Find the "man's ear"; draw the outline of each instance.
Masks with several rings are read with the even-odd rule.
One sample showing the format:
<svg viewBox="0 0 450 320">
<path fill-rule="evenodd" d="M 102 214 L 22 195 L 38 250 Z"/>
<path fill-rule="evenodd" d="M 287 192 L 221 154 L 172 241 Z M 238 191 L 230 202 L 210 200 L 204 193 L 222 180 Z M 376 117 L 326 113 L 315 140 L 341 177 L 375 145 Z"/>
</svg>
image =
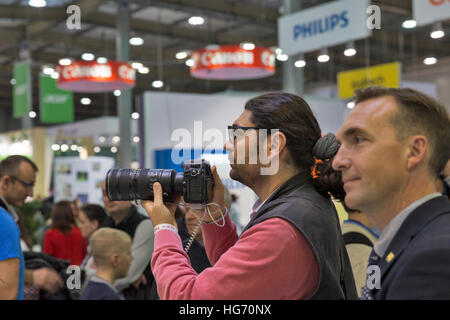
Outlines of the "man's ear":
<svg viewBox="0 0 450 320">
<path fill-rule="evenodd" d="M 117 267 L 119 261 L 118 256 L 118 254 L 117 253 L 113 253 L 110 257 L 110 262 L 113 267 Z"/>
<path fill-rule="evenodd" d="M 3 175 L 0 179 L 0 189 L 2 189 L 3 190 L 7 188 L 11 182 L 11 178 L 7 175 Z"/>
<path fill-rule="evenodd" d="M 417 135 L 410 138 L 409 143 L 408 153 L 407 160 L 407 170 L 411 171 L 424 161 L 425 156 L 426 158 L 428 147 L 429 149 L 428 141 L 426 137 L 422 135 Z"/>
<path fill-rule="evenodd" d="M 271 151 L 275 151 L 279 153 L 283 152 L 282 151 L 286 146 L 286 137 L 283 132 L 277 131 L 276 133 L 272 134 L 271 135 L 270 147 L 269 150 Z"/>
</svg>

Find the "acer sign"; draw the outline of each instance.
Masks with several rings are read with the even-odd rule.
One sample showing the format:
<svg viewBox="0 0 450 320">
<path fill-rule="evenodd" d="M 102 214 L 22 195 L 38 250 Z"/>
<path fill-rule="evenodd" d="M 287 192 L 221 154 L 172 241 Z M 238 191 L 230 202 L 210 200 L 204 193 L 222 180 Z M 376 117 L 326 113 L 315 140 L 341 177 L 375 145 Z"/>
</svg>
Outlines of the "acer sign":
<svg viewBox="0 0 450 320">
<path fill-rule="evenodd" d="M 450 0 L 413 0 L 413 16 L 416 21 L 418 25 L 424 25 L 433 23 L 439 21 L 445 20 L 450 18 Z"/>
<path fill-rule="evenodd" d="M 191 57 L 193 61 L 193 65 L 190 70 L 191 75 L 195 78 L 217 80 L 234 80 L 255 79 L 270 76 L 275 73 L 275 56 L 271 49 L 264 47 L 256 47 L 251 50 L 246 50 L 237 45 L 228 45 L 226 46 L 220 46 L 213 49 L 204 48 L 193 52 Z"/>
<path fill-rule="evenodd" d="M 77 92 L 106 92 L 113 91 L 117 89 L 122 90 L 131 88 L 135 86 L 135 71 L 128 63 L 116 61 L 109 61 L 105 64 L 101 64 L 95 61 L 75 61 L 67 66 L 63 66 L 59 65 L 56 70 L 59 75 L 57 86 L 61 89 Z"/>
</svg>

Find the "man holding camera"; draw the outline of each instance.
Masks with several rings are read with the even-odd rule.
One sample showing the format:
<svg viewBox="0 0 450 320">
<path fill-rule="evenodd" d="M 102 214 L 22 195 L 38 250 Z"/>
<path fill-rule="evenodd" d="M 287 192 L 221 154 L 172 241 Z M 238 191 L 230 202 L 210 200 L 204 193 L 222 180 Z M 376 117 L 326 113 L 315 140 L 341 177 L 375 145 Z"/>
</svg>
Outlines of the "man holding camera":
<svg viewBox="0 0 450 320">
<path fill-rule="evenodd" d="M 313 148 L 324 156 L 337 146 L 322 138 L 319 126 L 306 102 L 298 96 L 285 93 L 273 93 L 257 97 L 247 102 L 245 110 L 230 128 L 230 140 L 225 146 L 232 160 L 230 176 L 248 186 L 258 195 L 259 200 L 255 205 L 251 220 L 238 240 L 235 228 L 224 205 L 224 189 L 215 167 L 211 168 L 214 181 L 212 201 L 220 209 L 210 206 L 211 215 L 205 214 L 202 228 L 206 250 L 212 266 L 197 274 L 191 267 L 176 230 L 176 223 L 174 217 L 175 206 L 165 206 L 163 202 L 163 191 L 160 183 L 153 183 L 154 201 L 145 201 L 143 205 L 155 225 L 155 249 L 152 259 L 152 266 L 161 299 L 346 299 L 356 298 L 356 291 L 349 261 L 342 238 L 336 212 L 327 193 L 317 191 L 311 173 L 314 162 Z M 260 159 L 255 163 L 248 160 L 261 151 L 270 164 Z M 279 168 L 269 175 L 261 174 L 269 167 Z M 258 140 L 259 132 L 268 129 L 268 135 Z"/>
</svg>

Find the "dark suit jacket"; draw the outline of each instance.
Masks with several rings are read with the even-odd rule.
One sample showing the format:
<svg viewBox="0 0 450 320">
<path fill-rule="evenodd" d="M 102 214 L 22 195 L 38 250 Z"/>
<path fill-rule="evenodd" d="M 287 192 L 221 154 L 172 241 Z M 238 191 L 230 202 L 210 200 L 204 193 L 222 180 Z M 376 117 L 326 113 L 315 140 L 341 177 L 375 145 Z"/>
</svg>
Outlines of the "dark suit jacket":
<svg viewBox="0 0 450 320">
<path fill-rule="evenodd" d="M 417 208 L 408 216 L 391 242 L 380 262 L 381 288 L 373 292 L 376 300 L 393 299 L 450 299 L 450 203 L 447 197 L 441 196 L 428 201 Z"/>
</svg>

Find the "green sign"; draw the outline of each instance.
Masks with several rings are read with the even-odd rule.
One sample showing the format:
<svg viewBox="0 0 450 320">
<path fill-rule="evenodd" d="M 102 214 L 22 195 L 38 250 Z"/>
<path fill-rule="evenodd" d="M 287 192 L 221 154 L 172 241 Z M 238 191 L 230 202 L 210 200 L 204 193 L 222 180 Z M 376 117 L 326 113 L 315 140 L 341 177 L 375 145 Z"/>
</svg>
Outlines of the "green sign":
<svg viewBox="0 0 450 320">
<path fill-rule="evenodd" d="M 74 122 L 74 113 L 73 92 L 59 89 L 56 85 L 56 80 L 50 77 L 41 74 L 40 79 L 40 119 L 42 123 L 57 123 Z"/>
<path fill-rule="evenodd" d="M 15 82 L 13 86 L 13 117 L 16 118 L 27 116 L 30 110 L 31 100 L 31 78 L 30 65 L 27 61 L 22 63 L 19 63 L 14 66 L 13 75 Z"/>
</svg>

